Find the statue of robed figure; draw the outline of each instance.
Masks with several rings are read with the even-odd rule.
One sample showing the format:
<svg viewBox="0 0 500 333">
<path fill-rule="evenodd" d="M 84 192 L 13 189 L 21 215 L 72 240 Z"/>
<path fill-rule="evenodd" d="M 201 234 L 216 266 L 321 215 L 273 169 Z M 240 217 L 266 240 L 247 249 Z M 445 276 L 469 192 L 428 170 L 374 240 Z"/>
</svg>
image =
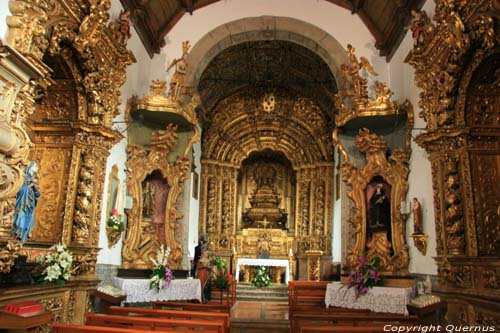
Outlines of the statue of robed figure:
<svg viewBox="0 0 500 333">
<path fill-rule="evenodd" d="M 16 205 L 13 217 L 13 226 L 10 232 L 15 238 L 19 238 L 23 241 L 25 241 L 29 238 L 34 225 L 34 211 L 41 193 L 36 175 L 38 168 L 37 162 L 31 161 L 24 171 L 24 179 L 23 184 L 17 193 L 16 200 Z"/>
</svg>

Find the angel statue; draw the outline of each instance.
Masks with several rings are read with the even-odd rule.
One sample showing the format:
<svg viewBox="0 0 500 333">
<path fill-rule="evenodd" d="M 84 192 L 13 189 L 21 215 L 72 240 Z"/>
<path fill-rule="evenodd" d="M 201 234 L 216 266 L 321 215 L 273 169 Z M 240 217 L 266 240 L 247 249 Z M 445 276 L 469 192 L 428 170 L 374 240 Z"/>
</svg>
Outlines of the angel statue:
<svg viewBox="0 0 500 333">
<path fill-rule="evenodd" d="M 31 161 L 24 171 L 24 180 L 23 184 L 17 193 L 16 202 L 13 219 L 13 226 L 10 232 L 15 238 L 20 238 L 24 243 L 30 236 L 30 234 L 34 226 L 34 211 L 41 193 L 36 175 L 38 171 L 38 163 Z"/>
<path fill-rule="evenodd" d="M 353 87 L 352 92 L 354 96 L 367 98 L 367 83 L 366 79 L 360 76 L 360 70 L 366 70 L 370 74 L 374 76 L 378 75 L 374 70 L 368 60 L 364 57 L 360 57 L 359 62 L 355 54 L 355 49 L 350 43 L 347 46 L 348 51 L 348 55 L 350 64 L 341 66 L 342 73 L 346 82 L 350 76 Z"/>
<path fill-rule="evenodd" d="M 187 69 L 187 61 L 188 53 L 190 46 L 189 41 L 184 41 L 182 44 L 182 54 L 181 58 L 175 59 L 172 62 L 168 67 L 166 71 L 170 71 L 171 68 L 175 67 L 175 71 L 172 78 L 170 82 L 170 88 L 168 93 L 168 97 L 176 98 L 180 95 L 180 91 L 183 86 L 186 73 Z"/>
</svg>

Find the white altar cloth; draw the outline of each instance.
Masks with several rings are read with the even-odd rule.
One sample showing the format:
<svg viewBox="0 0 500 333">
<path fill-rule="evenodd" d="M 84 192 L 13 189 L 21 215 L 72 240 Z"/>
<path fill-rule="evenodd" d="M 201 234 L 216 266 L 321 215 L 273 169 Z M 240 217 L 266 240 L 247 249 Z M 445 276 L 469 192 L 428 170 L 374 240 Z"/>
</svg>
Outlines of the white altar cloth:
<svg viewBox="0 0 500 333">
<path fill-rule="evenodd" d="M 284 267 L 286 268 L 285 277 L 285 283 L 288 283 L 290 274 L 289 261 L 284 259 L 265 259 L 243 258 L 238 258 L 236 268 L 236 278 L 240 277 L 239 276 L 240 265 L 245 266 L 257 266 Z"/>
<path fill-rule="evenodd" d="M 199 279 L 174 279 L 168 288 L 164 288 L 159 291 L 149 289 L 149 279 L 130 279 L 114 277 L 112 281 L 113 286 L 120 288 L 127 297 L 124 303 L 146 302 L 159 301 L 184 300 L 197 300 L 201 303 L 202 302 L 201 289 L 201 284 Z"/>
<path fill-rule="evenodd" d="M 381 312 L 408 315 L 408 311 L 406 306 L 414 296 L 414 290 L 412 287 L 406 288 L 384 287 L 373 287 L 365 294 L 355 298 L 354 289 L 348 289 L 347 286 L 338 282 L 334 282 L 327 285 L 325 297 L 325 303 L 327 307 L 332 306 L 355 309 L 368 309 L 375 312 Z"/>
</svg>

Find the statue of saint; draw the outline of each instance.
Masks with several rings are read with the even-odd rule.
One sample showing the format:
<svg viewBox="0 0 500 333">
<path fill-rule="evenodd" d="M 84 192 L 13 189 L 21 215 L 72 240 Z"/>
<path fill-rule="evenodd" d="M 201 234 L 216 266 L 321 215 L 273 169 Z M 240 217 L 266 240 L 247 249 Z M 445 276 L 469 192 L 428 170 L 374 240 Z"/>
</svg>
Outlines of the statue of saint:
<svg viewBox="0 0 500 333">
<path fill-rule="evenodd" d="M 151 218 L 153 214 L 153 207 L 154 189 L 151 185 L 151 181 L 145 181 L 143 185 L 143 209 L 142 214 L 143 218 Z"/>
<path fill-rule="evenodd" d="M 385 190 L 383 185 L 379 183 L 376 185 L 376 189 L 369 201 L 370 205 L 369 210 L 369 227 L 371 231 L 382 231 L 390 229 L 390 223 L 391 219 L 390 212 L 390 203 L 385 193 Z"/>
<path fill-rule="evenodd" d="M 167 73 L 171 68 L 175 67 L 175 71 L 170 82 L 170 88 L 168 93 L 168 97 L 176 98 L 179 97 L 182 88 L 184 83 L 184 79 L 187 71 L 187 61 L 188 53 L 190 46 L 189 41 L 183 41 L 182 46 L 183 51 L 181 58 L 177 59 L 174 59 L 167 69 Z"/>
<path fill-rule="evenodd" d="M 409 29 L 412 31 L 412 35 L 414 43 L 414 46 L 417 46 L 423 42 L 425 37 L 426 26 L 430 24 L 430 20 L 425 11 L 416 11 L 415 9 L 411 9 L 412 18 L 409 23 L 404 29 Z"/>
<path fill-rule="evenodd" d="M 13 226 L 10 232 L 15 238 L 19 238 L 23 241 L 26 241 L 30 236 L 30 234 L 34 226 L 34 211 L 41 193 L 36 175 L 38 171 L 38 164 L 32 160 L 24 171 L 24 181 L 19 191 L 17 192 L 15 209 L 13 217 Z"/>
<path fill-rule="evenodd" d="M 422 211 L 421 206 L 417 198 L 413 198 L 413 205 L 412 209 L 413 213 L 414 231 L 415 234 L 422 234 L 423 232 Z"/>
</svg>

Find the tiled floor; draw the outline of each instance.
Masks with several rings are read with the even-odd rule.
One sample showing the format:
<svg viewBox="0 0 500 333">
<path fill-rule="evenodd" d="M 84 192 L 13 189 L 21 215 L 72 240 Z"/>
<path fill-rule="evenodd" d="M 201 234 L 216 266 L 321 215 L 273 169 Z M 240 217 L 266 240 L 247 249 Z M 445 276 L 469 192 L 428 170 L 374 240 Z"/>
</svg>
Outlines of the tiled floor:
<svg viewBox="0 0 500 333">
<path fill-rule="evenodd" d="M 238 301 L 234 306 L 231 312 L 231 333 L 280 333 L 289 332 L 288 309 L 288 303 L 254 302 L 246 302 Z"/>
</svg>

